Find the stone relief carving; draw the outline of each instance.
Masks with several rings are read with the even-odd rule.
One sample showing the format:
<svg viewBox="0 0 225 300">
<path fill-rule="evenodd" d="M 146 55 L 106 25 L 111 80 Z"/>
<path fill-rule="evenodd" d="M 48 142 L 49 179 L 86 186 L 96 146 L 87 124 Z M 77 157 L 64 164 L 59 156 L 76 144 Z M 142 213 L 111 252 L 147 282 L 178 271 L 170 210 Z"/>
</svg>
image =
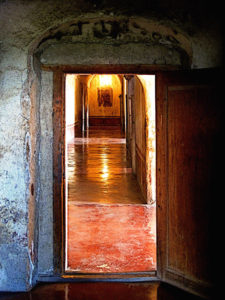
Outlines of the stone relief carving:
<svg viewBox="0 0 225 300">
<path fill-rule="evenodd" d="M 36 52 L 41 59 L 41 63 L 60 64 L 58 60 L 52 58 L 52 49 L 57 46 L 57 55 L 65 57 L 62 48 L 68 44 L 67 53 L 67 59 L 65 63 L 69 64 L 73 63 L 72 56 L 75 51 L 72 47 L 79 45 L 80 49 L 85 49 L 79 51 L 79 57 L 87 50 L 85 44 L 89 45 L 93 52 L 93 56 L 97 55 L 98 50 L 101 56 L 102 54 L 101 50 L 97 49 L 97 45 L 105 45 L 109 57 L 114 57 L 114 52 L 108 46 L 121 46 L 129 48 L 129 44 L 133 44 L 131 51 L 125 50 L 133 62 L 133 57 L 137 57 L 137 60 L 150 64 L 160 64 L 189 65 L 192 60 L 192 49 L 190 41 L 183 33 L 176 29 L 153 21 L 142 18 L 121 18 L 113 17 L 115 18 L 85 19 L 80 19 L 75 22 L 71 22 L 60 26 L 47 32 L 40 42 Z M 115 60 L 121 62 L 121 56 Z M 144 59 L 141 61 L 140 57 Z"/>
<path fill-rule="evenodd" d="M 169 30 L 163 30 L 162 26 L 148 26 L 148 29 L 144 24 L 140 24 L 136 21 L 127 19 L 120 20 L 109 20 L 87 21 L 82 21 L 80 20 L 76 22 L 59 29 L 53 33 L 53 31 L 48 37 L 57 41 L 80 42 L 78 41 L 86 42 L 86 41 L 90 43 L 102 40 L 114 43 L 139 42 L 143 42 L 151 44 L 161 44 L 169 46 L 174 46 L 178 47 L 182 44 L 181 37 L 176 31 L 169 33 Z M 157 31 L 157 27 L 160 29 Z"/>
</svg>

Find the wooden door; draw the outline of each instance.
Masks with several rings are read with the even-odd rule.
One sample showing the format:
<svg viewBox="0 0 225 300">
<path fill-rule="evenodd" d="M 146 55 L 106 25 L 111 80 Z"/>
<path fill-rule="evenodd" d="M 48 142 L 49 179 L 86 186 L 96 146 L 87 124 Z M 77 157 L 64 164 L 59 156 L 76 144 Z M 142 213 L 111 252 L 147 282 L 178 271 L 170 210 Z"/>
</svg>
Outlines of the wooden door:
<svg viewBox="0 0 225 300">
<path fill-rule="evenodd" d="M 222 180 L 218 173 L 220 168 L 222 152 L 220 142 L 222 138 L 222 99 L 218 89 L 220 78 L 216 70 L 198 70 L 194 71 L 186 71 L 162 72 L 156 75 L 156 92 L 157 98 L 156 102 L 157 130 L 157 198 L 158 276 L 164 281 L 197 294 L 210 298 L 216 270 L 216 264 L 215 213 L 218 208 L 217 204 L 221 196 L 219 192 Z"/>
</svg>

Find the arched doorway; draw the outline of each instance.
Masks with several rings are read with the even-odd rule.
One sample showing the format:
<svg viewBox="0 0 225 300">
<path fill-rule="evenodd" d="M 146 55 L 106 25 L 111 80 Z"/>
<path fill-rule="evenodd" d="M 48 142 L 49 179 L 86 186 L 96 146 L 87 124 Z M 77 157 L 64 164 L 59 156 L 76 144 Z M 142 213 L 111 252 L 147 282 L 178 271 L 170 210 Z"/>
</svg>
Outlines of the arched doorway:
<svg viewBox="0 0 225 300">
<path fill-rule="evenodd" d="M 187 127 L 197 120 L 207 119 L 209 111 L 215 111 L 215 114 L 210 114 L 211 124 L 216 124 L 213 130 L 206 131 L 203 135 L 205 140 L 212 140 L 217 134 L 218 126 L 216 119 L 220 120 L 219 113 L 213 104 L 215 100 L 212 87 L 215 83 L 215 73 L 209 71 L 195 72 L 161 72 L 165 69 L 170 70 L 182 68 L 188 69 L 191 65 L 192 49 L 189 40 L 181 34 L 176 34 L 171 28 L 159 27 L 145 20 L 137 20 L 138 26 L 132 23 L 127 32 L 132 35 L 138 27 L 138 43 L 133 40 L 125 41 L 121 35 L 123 41 L 117 42 L 109 29 L 103 36 L 96 34 L 102 27 L 98 27 L 98 22 L 91 20 L 88 25 L 97 40 L 91 44 L 88 40 L 88 30 L 80 31 L 67 36 L 68 26 L 63 26 L 59 39 L 55 39 L 59 28 L 53 30 L 50 37 L 49 32 L 38 41 L 38 47 L 34 51 L 36 56 L 41 63 L 42 77 L 48 80 L 49 86 L 53 88 L 53 97 L 55 104 L 53 115 L 57 121 L 53 131 L 54 140 L 53 147 L 54 151 L 53 164 L 56 166 L 53 171 L 54 184 L 54 202 L 50 196 L 49 212 L 54 211 L 54 230 L 52 231 L 52 221 L 47 215 L 44 219 L 45 231 L 49 230 L 52 241 L 48 245 L 54 261 L 52 274 L 62 274 L 61 261 L 63 210 L 61 201 L 63 180 L 63 158 L 64 129 L 62 103 L 64 97 L 63 74 L 74 72 L 78 73 L 125 74 L 155 74 L 157 83 L 156 95 L 157 101 L 156 109 L 157 139 L 157 178 L 156 183 L 157 197 L 158 247 L 157 276 L 161 279 L 197 293 L 206 294 L 210 288 L 210 276 L 203 271 L 208 269 L 209 260 L 202 261 L 197 254 L 207 247 L 207 232 L 202 235 L 204 228 L 209 228 L 210 218 L 200 218 L 191 211 L 208 211 L 208 201 L 203 201 L 204 195 L 199 193 L 197 207 L 194 191 L 196 187 L 191 178 L 196 175 L 194 182 L 200 182 L 204 188 L 199 190 L 208 191 L 209 186 L 204 183 L 214 179 L 210 176 L 206 181 L 202 180 L 203 174 L 194 171 L 195 164 L 188 166 L 184 181 L 180 182 L 183 177 L 177 171 L 188 155 L 184 156 L 177 156 L 182 147 L 190 145 L 193 141 L 186 133 L 192 129 Z M 196 143 L 193 147 L 196 152 L 191 157 L 202 169 L 201 160 L 195 161 L 200 153 L 201 144 Z M 143 37 L 140 24 L 145 24 L 148 33 L 149 45 Z M 204 153 L 204 161 L 210 159 L 215 160 L 209 147 Z M 179 211 L 180 202 L 185 208 L 185 214 L 176 213 L 173 219 L 173 207 Z M 44 234 L 39 234 L 39 247 L 46 251 L 46 247 L 43 238 Z M 183 110 L 185 105 L 189 106 L 184 119 L 175 117 Z M 196 239 L 190 248 L 193 232 L 197 232 L 201 239 Z M 181 203 L 179 195 L 186 189 L 188 197 L 184 197 L 185 201 Z M 190 222 L 193 230 L 187 230 L 185 224 Z M 196 271 L 193 265 L 201 265 L 201 271 Z M 198 112 L 199 116 L 193 119 L 193 111 Z M 201 100 L 207 96 L 207 106 Z M 111 20 L 107 19 L 103 21 L 110 26 Z M 177 135 L 182 138 L 178 141 L 173 137 Z M 185 253 L 186 263 L 180 253 Z M 40 265 L 45 266 L 40 256 Z M 86 44 L 80 43 L 84 37 Z M 46 93 L 43 98 L 47 98 L 50 93 Z M 160 32 L 156 32 L 155 28 L 160 28 Z M 206 196 L 209 200 L 210 191 Z M 186 103 L 182 99 L 189 99 Z M 199 107 L 194 107 L 197 102 Z M 180 132 L 180 127 L 185 130 Z M 103 44 L 101 38 L 105 39 Z M 76 22 L 72 25 L 76 27 Z M 60 38 L 65 35 L 65 39 Z M 91 47 L 86 47 L 87 43 Z M 207 249 L 206 254 L 210 254 Z M 52 164 L 49 164 L 51 170 Z"/>
</svg>

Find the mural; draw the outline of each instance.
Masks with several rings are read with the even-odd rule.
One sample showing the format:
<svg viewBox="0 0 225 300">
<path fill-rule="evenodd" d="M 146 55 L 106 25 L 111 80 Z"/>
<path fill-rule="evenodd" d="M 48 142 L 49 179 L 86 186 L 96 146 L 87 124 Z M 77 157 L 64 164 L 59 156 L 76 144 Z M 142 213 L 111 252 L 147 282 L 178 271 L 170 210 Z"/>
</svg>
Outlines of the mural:
<svg viewBox="0 0 225 300">
<path fill-rule="evenodd" d="M 97 91 L 98 106 L 101 107 L 101 106 L 106 107 L 112 107 L 113 95 L 113 89 L 110 87 L 105 87 L 103 88 L 98 88 Z"/>
</svg>

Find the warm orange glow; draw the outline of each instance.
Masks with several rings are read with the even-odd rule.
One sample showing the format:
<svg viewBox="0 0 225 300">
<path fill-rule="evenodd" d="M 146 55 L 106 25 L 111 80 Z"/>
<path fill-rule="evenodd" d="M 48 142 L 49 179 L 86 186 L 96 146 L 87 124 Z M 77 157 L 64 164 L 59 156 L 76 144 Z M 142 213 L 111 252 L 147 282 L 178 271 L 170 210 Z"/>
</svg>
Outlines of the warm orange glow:
<svg viewBox="0 0 225 300">
<path fill-rule="evenodd" d="M 102 170 L 101 178 L 104 180 L 107 180 L 109 176 L 109 172 L 108 165 L 106 164 L 104 164 Z"/>
<path fill-rule="evenodd" d="M 100 87 L 111 86 L 112 84 L 112 75 L 99 75 L 99 81 Z"/>
<path fill-rule="evenodd" d="M 66 77 L 66 121 L 66 140 L 68 141 L 74 138 L 73 129 L 73 128 L 75 121 L 75 81 L 76 75 L 72 74 L 67 74 Z"/>
<path fill-rule="evenodd" d="M 107 153 L 103 152 L 102 155 L 102 164 L 101 177 L 103 181 L 106 181 L 108 179 L 109 175 L 108 157 Z"/>
<path fill-rule="evenodd" d="M 156 199 L 156 176 L 155 172 L 156 164 L 156 140 L 155 117 L 155 75 L 138 75 L 138 77 L 142 83 L 145 93 L 146 102 L 145 100 L 146 112 L 146 119 L 147 127 L 146 125 L 147 137 L 147 142 L 146 146 L 147 156 L 147 174 L 150 174 L 150 178 L 148 179 L 147 188 L 148 198 L 150 203 L 154 203 Z"/>
</svg>

